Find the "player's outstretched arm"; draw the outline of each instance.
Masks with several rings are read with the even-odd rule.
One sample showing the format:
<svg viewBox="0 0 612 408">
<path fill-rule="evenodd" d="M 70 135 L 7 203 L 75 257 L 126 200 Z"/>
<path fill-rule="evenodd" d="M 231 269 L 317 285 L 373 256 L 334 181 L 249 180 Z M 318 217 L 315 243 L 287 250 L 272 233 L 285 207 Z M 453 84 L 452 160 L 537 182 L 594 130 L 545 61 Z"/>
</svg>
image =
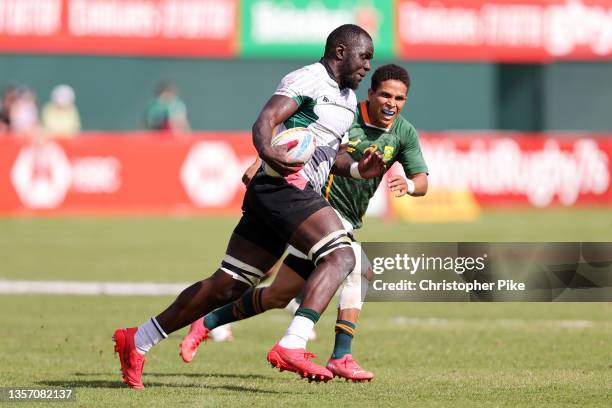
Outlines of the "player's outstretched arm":
<svg viewBox="0 0 612 408">
<path fill-rule="evenodd" d="M 426 194 L 428 187 L 428 180 L 427 173 L 422 172 L 407 176 L 401 175 L 395 175 L 388 178 L 388 186 L 391 191 L 394 192 L 395 197 L 400 197 L 407 194 L 413 196 L 423 196 Z"/>
<path fill-rule="evenodd" d="M 296 172 L 304 163 L 288 157 L 287 153 L 293 146 L 285 145 L 271 146 L 271 141 L 274 128 L 286 120 L 297 111 L 298 107 L 297 103 L 292 99 L 286 96 L 278 95 L 273 95 L 264 106 L 260 114 L 252 128 L 252 137 L 254 145 L 260 158 L 264 161 L 280 174 L 284 176 Z"/>
<path fill-rule="evenodd" d="M 352 159 L 350 155 L 343 150 L 340 150 L 337 156 L 334 165 L 331 170 L 333 174 L 356 179 L 368 179 L 382 176 L 386 170 L 382 154 L 379 152 L 366 151 L 358 163 Z"/>
</svg>

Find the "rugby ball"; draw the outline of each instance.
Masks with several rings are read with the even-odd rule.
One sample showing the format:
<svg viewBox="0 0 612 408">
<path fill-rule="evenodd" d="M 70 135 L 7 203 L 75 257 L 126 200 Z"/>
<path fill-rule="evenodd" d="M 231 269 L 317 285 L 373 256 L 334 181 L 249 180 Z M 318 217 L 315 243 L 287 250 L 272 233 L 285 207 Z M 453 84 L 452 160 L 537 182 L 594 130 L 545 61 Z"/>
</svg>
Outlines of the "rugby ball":
<svg viewBox="0 0 612 408">
<path fill-rule="evenodd" d="M 296 127 L 283 131 L 272 138 L 271 145 L 274 146 L 285 145 L 295 141 L 298 144 L 289 150 L 288 155 L 289 158 L 299 160 L 305 163 L 311 158 L 315 150 L 316 144 L 314 134 L 309 129 L 302 127 Z M 274 177 L 282 177 L 277 172 L 264 162 L 263 165 L 265 173 Z"/>
</svg>

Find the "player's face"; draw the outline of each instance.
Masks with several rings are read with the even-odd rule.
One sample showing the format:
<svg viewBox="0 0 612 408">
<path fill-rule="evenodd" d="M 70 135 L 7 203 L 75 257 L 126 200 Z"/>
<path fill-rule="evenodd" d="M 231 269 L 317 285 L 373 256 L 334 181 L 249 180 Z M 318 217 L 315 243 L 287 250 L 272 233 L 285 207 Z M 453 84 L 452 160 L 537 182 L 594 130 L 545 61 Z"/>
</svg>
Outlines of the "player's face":
<svg viewBox="0 0 612 408">
<path fill-rule="evenodd" d="M 355 45 L 345 47 L 344 54 L 344 58 L 340 67 L 340 73 L 339 84 L 341 88 L 349 88 L 354 90 L 358 88 L 359 84 L 363 79 L 371 67 L 370 61 L 373 57 L 374 52 L 373 45 L 370 39 L 365 36 L 361 35 Z"/>
<path fill-rule="evenodd" d="M 368 115 L 373 125 L 380 127 L 388 127 L 400 113 L 406 102 L 408 89 L 401 80 L 390 79 L 382 82 L 376 91 L 369 89 L 368 94 Z"/>
</svg>

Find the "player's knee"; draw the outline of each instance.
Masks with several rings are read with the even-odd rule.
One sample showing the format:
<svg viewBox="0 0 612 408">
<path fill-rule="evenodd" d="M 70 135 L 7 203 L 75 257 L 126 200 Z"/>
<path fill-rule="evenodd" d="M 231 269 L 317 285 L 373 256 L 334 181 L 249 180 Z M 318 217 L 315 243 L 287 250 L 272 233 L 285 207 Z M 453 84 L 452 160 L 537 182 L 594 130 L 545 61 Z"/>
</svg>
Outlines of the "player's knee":
<svg viewBox="0 0 612 408">
<path fill-rule="evenodd" d="M 226 273 L 218 273 L 213 275 L 211 284 L 213 289 L 210 291 L 211 301 L 216 305 L 221 306 L 233 301 L 242 295 L 250 286 L 243 282 L 230 278 Z"/>
<path fill-rule="evenodd" d="M 343 279 L 351 273 L 354 269 L 356 264 L 356 260 L 353 252 L 350 246 L 338 248 L 330 252 L 320 259 L 319 262 L 324 262 L 329 265 L 340 274 Z"/>
<path fill-rule="evenodd" d="M 356 267 L 356 260 L 353 251 L 349 248 L 342 248 L 335 251 L 337 256 L 340 263 L 339 268 L 344 272 L 345 276 L 349 275 Z"/>
</svg>

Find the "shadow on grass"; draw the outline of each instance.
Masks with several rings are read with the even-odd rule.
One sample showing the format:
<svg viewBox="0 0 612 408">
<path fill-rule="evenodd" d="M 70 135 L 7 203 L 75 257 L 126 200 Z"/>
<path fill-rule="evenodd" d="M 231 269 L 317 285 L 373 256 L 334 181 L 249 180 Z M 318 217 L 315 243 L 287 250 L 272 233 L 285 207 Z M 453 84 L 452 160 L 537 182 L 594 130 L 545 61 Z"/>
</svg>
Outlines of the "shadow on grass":
<svg viewBox="0 0 612 408">
<path fill-rule="evenodd" d="M 269 379 L 273 377 L 256 374 L 243 374 L 221 373 L 154 373 L 145 373 L 144 376 L 161 377 L 182 377 L 201 378 L 212 377 L 225 378 L 248 379 Z"/>
<path fill-rule="evenodd" d="M 247 387 L 232 385 L 219 385 L 197 384 L 183 384 L 152 382 L 145 382 L 145 387 L 149 388 L 162 387 L 191 388 L 198 388 L 210 390 L 221 390 L 239 392 L 241 393 L 245 392 L 269 394 L 280 394 L 276 391 L 259 389 L 254 387 Z M 97 380 L 55 380 L 53 381 L 40 381 L 36 383 L 40 385 L 52 387 L 75 388 L 110 388 L 114 389 L 119 388 L 127 388 L 126 385 L 119 381 Z"/>
<path fill-rule="evenodd" d="M 169 373 L 145 372 L 143 377 L 177 377 L 200 378 L 206 378 L 210 377 L 225 378 L 248 379 L 270 379 L 273 377 L 257 374 L 243 374 L 221 373 Z M 105 376 L 110 373 L 87 373 L 77 372 L 73 374 L 78 377 L 90 377 Z"/>
</svg>

